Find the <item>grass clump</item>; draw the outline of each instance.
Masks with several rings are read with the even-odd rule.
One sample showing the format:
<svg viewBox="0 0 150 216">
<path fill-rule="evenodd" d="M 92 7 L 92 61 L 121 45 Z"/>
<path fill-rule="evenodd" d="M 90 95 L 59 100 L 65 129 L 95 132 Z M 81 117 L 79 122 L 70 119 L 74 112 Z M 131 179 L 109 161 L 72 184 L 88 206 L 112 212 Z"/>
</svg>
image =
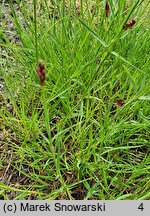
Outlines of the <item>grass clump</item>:
<svg viewBox="0 0 150 216">
<path fill-rule="evenodd" d="M 149 168 L 150 162 L 149 150 L 150 136 L 150 114 L 149 102 L 150 98 L 149 83 L 150 70 L 149 61 L 149 45 L 150 35 L 146 19 L 141 19 L 147 12 L 148 2 L 144 1 L 108 1 L 109 7 L 109 14 L 105 10 L 106 1 L 84 1 L 57 1 L 49 3 L 43 0 L 26 5 L 24 0 L 14 4 L 10 1 L 11 14 L 7 14 L 12 21 L 15 28 L 13 34 L 20 38 L 15 44 L 9 39 L 11 32 L 2 25 L 1 44 L 4 51 L 1 60 L 1 71 L 4 88 L 1 110 L 0 109 L 2 135 L 1 150 L 1 175 L 0 191 L 2 199 L 120 199 L 150 199 L 149 182 L 150 172 Z M 135 26 L 123 27 L 133 19 L 136 21 Z M 44 71 L 37 67 L 41 59 Z M 3 9 L 6 14 L 5 5 L 3 1 Z M 44 74 L 44 82 L 40 77 Z M 19 7 L 19 13 L 15 7 Z"/>
</svg>

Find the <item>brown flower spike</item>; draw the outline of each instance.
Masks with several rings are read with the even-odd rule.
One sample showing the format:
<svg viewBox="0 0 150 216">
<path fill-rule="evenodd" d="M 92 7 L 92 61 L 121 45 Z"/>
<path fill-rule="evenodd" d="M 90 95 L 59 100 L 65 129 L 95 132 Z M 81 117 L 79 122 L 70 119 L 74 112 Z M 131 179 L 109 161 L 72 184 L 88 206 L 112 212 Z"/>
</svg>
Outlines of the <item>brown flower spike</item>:
<svg viewBox="0 0 150 216">
<path fill-rule="evenodd" d="M 39 61 L 38 67 L 37 67 L 36 71 L 39 78 L 39 79 L 41 86 L 43 86 L 45 82 L 46 76 L 45 67 L 45 63 L 44 65 L 43 61 Z"/>
<path fill-rule="evenodd" d="M 123 106 L 125 102 L 124 101 L 123 99 L 118 99 L 117 98 L 116 103 L 118 106 Z"/>
<path fill-rule="evenodd" d="M 105 13 L 106 17 L 109 17 L 110 13 L 110 7 L 108 2 L 106 2 L 105 7 Z"/>
<path fill-rule="evenodd" d="M 133 19 L 131 20 L 125 24 L 123 28 L 126 30 L 129 28 L 130 28 L 134 27 L 132 26 L 137 22 Z"/>
</svg>

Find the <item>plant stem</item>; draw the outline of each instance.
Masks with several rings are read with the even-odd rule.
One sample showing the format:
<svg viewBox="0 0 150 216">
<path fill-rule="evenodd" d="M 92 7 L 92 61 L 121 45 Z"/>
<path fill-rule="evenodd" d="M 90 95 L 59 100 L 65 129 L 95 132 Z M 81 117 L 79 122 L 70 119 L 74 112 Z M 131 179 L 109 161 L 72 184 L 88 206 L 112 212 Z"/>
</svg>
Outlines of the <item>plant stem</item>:
<svg viewBox="0 0 150 216">
<path fill-rule="evenodd" d="M 36 60 L 38 63 L 38 52 L 37 39 L 37 18 L 36 20 L 37 16 L 36 5 L 37 1 L 35 0 L 34 1 L 34 23 L 35 37 L 35 50 Z"/>
</svg>

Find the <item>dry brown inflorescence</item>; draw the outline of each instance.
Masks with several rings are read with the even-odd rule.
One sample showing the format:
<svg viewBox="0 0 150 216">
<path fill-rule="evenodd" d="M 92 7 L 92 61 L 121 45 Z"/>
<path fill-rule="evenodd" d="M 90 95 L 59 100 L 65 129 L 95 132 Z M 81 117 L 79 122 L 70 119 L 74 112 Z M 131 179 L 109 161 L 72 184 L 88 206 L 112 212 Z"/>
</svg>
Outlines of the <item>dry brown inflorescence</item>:
<svg viewBox="0 0 150 216">
<path fill-rule="evenodd" d="M 46 77 L 46 73 L 45 66 L 44 62 L 40 60 L 38 66 L 36 70 L 37 74 L 38 75 L 41 86 L 43 86 L 45 82 Z"/>
</svg>

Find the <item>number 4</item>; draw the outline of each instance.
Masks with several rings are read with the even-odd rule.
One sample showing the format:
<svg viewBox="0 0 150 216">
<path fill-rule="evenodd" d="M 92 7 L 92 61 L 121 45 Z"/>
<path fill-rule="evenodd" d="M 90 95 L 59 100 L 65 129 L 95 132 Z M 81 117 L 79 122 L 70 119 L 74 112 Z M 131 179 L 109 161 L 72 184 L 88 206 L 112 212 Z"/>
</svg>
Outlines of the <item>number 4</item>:
<svg viewBox="0 0 150 216">
<path fill-rule="evenodd" d="M 143 211 L 144 209 L 143 203 L 141 203 L 138 208 L 139 210 Z"/>
</svg>

